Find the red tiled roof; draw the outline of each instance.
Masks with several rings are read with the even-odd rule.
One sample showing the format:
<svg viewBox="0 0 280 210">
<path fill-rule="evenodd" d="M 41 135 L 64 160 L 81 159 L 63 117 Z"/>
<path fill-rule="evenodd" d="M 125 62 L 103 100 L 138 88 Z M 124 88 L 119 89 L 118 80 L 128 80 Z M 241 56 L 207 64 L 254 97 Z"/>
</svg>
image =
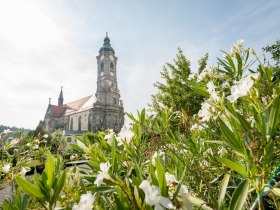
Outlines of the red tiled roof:
<svg viewBox="0 0 280 210">
<path fill-rule="evenodd" d="M 52 110 L 53 116 L 60 116 L 64 114 L 67 108 L 66 106 L 62 106 L 50 105 L 50 109 Z"/>
</svg>

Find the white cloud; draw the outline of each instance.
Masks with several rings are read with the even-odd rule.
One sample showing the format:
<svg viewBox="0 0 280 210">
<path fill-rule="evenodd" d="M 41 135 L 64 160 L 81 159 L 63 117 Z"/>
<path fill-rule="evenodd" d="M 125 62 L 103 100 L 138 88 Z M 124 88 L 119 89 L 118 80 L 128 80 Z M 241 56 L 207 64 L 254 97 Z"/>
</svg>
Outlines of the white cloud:
<svg viewBox="0 0 280 210">
<path fill-rule="evenodd" d="M 15 125 L 20 127 L 35 128 L 39 120 L 43 119 L 48 102 L 48 98 L 52 97 L 52 103 L 56 104 L 59 91 L 61 85 L 67 87 L 67 99 L 76 99 L 83 96 L 92 94 L 94 87 L 91 80 L 95 80 L 95 55 L 77 45 L 73 39 L 75 36 L 75 31 L 70 30 L 71 28 L 64 27 L 64 23 L 68 21 L 68 17 L 61 14 L 57 14 L 50 6 L 41 1 L 17 1 L 16 4 L 12 1 L 0 1 L 0 61 L 1 81 L 0 85 L 2 102 L 0 106 L 1 114 L 1 123 L 8 125 Z M 80 84 L 88 84 L 87 86 Z"/>
</svg>

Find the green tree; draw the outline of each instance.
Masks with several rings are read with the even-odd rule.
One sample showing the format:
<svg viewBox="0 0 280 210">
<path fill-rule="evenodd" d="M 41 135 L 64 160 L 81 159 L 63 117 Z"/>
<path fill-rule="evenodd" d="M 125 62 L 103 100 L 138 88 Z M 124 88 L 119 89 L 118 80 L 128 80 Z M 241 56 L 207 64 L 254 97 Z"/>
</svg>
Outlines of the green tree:
<svg viewBox="0 0 280 210">
<path fill-rule="evenodd" d="M 179 47 L 176 57 L 174 60 L 174 64 L 168 63 L 164 66 L 161 75 L 165 83 L 157 82 L 153 85 L 159 90 L 155 95 L 152 95 L 152 102 L 151 107 L 156 111 L 160 110 L 162 105 L 171 108 L 175 111 L 181 111 L 185 112 L 190 116 L 197 113 L 199 111 L 201 104 L 203 100 L 203 97 L 194 92 L 187 84 L 189 83 L 189 75 L 191 74 L 190 61 L 183 55 L 183 51 Z M 206 67 L 208 58 L 208 53 L 199 61 L 199 67 L 198 71 L 200 72 Z"/>
<path fill-rule="evenodd" d="M 277 40 L 275 44 L 269 45 L 263 48 L 264 51 L 267 52 L 271 53 L 272 57 L 272 59 L 276 62 L 276 66 L 280 67 L 279 64 L 280 66 L 280 40 Z"/>
</svg>

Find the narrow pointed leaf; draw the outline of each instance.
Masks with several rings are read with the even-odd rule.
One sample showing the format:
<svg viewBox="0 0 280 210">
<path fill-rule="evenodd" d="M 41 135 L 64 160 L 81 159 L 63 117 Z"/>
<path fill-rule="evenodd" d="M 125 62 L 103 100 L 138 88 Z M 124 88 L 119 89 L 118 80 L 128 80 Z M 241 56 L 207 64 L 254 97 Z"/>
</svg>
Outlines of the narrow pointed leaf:
<svg viewBox="0 0 280 210">
<path fill-rule="evenodd" d="M 217 160 L 231 169 L 240 174 L 244 176 L 245 177 L 249 176 L 248 175 L 244 167 L 228 159 L 219 157 L 216 157 Z"/>
<path fill-rule="evenodd" d="M 57 199 L 61 191 L 65 184 L 66 176 L 66 171 L 64 171 L 60 176 L 54 189 L 53 199 Z"/>
<path fill-rule="evenodd" d="M 226 191 L 230 177 L 230 175 L 226 174 L 223 179 L 221 183 L 221 184 L 218 200 L 218 208 L 221 209 L 222 209 L 222 205 L 225 197 Z"/>
<path fill-rule="evenodd" d="M 230 205 L 230 210 L 242 210 L 240 209 L 244 208 L 244 204 L 246 200 L 248 192 L 249 186 L 249 182 L 247 180 L 243 180 L 245 181 L 241 182 L 235 190 L 232 197 Z"/>
<path fill-rule="evenodd" d="M 156 163 L 156 167 L 158 179 L 159 185 L 161 192 L 162 196 L 166 197 L 167 195 L 167 185 L 165 176 L 165 172 L 164 168 L 158 159 L 155 159 Z"/>
<path fill-rule="evenodd" d="M 16 182 L 25 192 L 27 194 L 30 196 L 42 199 L 44 198 L 44 194 L 42 193 L 38 187 L 25 180 L 24 178 L 17 176 L 15 179 Z"/>
<path fill-rule="evenodd" d="M 50 152 L 48 151 L 46 164 L 45 169 L 45 170 L 47 177 L 47 184 L 49 189 L 53 188 L 52 187 L 54 176 L 54 169 L 55 167 L 54 160 Z"/>
</svg>

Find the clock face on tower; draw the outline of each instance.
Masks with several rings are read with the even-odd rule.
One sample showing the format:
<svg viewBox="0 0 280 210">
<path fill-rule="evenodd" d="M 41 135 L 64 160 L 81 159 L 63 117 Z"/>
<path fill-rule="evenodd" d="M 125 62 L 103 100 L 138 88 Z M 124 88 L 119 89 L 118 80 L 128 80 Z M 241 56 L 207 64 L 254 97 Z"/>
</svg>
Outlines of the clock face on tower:
<svg viewBox="0 0 280 210">
<path fill-rule="evenodd" d="M 109 56 L 109 57 L 112 62 L 114 59 L 112 55 Z"/>
<path fill-rule="evenodd" d="M 100 58 L 100 60 L 103 60 L 104 59 L 104 55 L 103 54 Z"/>
</svg>

